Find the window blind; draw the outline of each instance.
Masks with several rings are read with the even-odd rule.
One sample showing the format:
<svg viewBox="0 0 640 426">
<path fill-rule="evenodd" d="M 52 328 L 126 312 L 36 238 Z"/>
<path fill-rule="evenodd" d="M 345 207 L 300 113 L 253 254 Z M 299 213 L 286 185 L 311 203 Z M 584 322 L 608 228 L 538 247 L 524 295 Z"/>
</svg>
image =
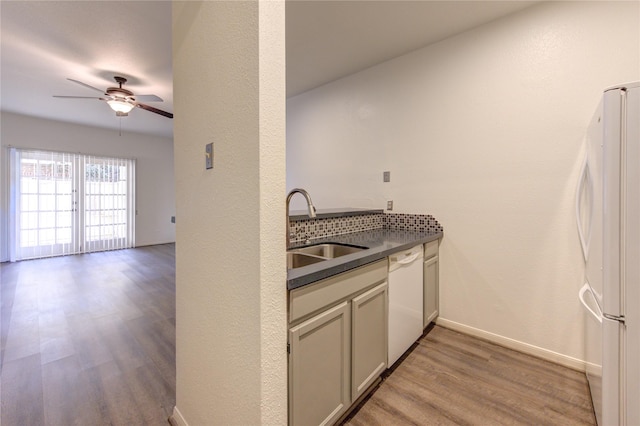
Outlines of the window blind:
<svg viewBox="0 0 640 426">
<path fill-rule="evenodd" d="M 92 156 L 83 154 L 10 148 L 10 201 L 10 261 L 133 247 L 135 243 L 135 160 L 128 159 Z"/>
</svg>

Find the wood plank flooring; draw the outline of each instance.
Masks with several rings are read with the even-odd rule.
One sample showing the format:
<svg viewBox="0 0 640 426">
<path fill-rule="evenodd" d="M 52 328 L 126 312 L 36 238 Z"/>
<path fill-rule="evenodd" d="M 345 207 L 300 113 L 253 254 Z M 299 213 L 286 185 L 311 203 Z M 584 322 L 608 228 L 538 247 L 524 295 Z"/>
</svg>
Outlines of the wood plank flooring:
<svg viewBox="0 0 640 426">
<path fill-rule="evenodd" d="M 435 326 L 415 345 L 413 350 L 382 383 L 367 400 L 360 404 L 359 410 L 346 419 L 345 424 L 350 426 L 395 425 L 596 425 L 585 374 L 441 327 Z"/>
<path fill-rule="evenodd" d="M 7 426 L 49 425 L 54 426 L 81 425 L 167 425 L 175 402 L 175 248 L 173 244 L 132 249 L 0 264 L 1 311 L 0 316 L 0 374 L 1 424 Z"/>
<path fill-rule="evenodd" d="M 136 249 L 0 264 L 1 309 L 0 314 L 0 423 L 5 426 L 132 425 L 165 425 L 175 403 L 175 245 L 161 245 Z M 584 374 L 439 327 L 435 327 L 415 345 L 413 350 L 347 421 L 346 425 L 484 425 L 505 424 L 594 425 L 595 421 Z"/>
</svg>

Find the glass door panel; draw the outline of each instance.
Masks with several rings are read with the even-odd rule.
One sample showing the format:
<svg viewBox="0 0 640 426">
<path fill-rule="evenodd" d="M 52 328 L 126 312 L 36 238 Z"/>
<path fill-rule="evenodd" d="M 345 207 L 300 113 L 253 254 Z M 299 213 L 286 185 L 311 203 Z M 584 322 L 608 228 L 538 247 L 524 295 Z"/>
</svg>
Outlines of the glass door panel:
<svg viewBox="0 0 640 426">
<path fill-rule="evenodd" d="M 76 172 L 77 164 L 72 154 L 49 152 L 19 151 L 17 157 L 18 172 L 17 191 L 16 240 L 15 257 L 22 259 L 60 255 L 79 252 L 77 233 L 73 232 L 77 213 L 75 209 L 77 180 Z"/>
<path fill-rule="evenodd" d="M 135 219 L 135 161 L 130 159 L 120 159 L 90 156 L 79 154 L 23 150 L 11 148 L 10 209 L 10 257 L 11 261 L 34 258 L 133 247 L 135 243 L 134 223 Z"/>
<path fill-rule="evenodd" d="M 129 202 L 129 166 L 130 160 L 123 160 L 108 158 L 99 158 L 91 157 L 86 160 L 84 167 L 84 221 L 85 243 L 88 251 L 103 250 L 126 247 L 129 234 L 128 218 Z"/>
</svg>

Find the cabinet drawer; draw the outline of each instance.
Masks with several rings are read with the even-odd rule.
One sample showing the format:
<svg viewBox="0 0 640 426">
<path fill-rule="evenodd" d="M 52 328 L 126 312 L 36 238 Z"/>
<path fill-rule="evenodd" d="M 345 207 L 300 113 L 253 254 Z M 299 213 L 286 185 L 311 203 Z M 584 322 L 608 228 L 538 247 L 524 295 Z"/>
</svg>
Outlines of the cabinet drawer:
<svg viewBox="0 0 640 426">
<path fill-rule="evenodd" d="M 425 244 L 424 259 L 426 260 L 438 254 L 439 240 L 435 240 Z"/>
<path fill-rule="evenodd" d="M 387 279 L 388 264 L 386 259 L 384 259 L 337 275 L 291 291 L 289 295 L 289 323 L 291 324 L 327 307 L 346 299 L 355 294 Z"/>
</svg>

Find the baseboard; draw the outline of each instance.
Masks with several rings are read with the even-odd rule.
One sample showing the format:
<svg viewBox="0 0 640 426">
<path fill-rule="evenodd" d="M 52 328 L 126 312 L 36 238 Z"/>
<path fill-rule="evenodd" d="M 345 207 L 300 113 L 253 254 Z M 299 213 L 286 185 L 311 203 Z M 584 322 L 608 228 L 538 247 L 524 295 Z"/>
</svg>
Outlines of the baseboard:
<svg viewBox="0 0 640 426">
<path fill-rule="evenodd" d="M 177 406 L 174 406 L 173 412 L 171 416 L 169 418 L 169 423 L 173 426 L 188 426 L 188 424 L 178 409 Z"/>
<path fill-rule="evenodd" d="M 552 362 L 578 371 L 585 372 L 586 368 L 585 361 L 532 345 L 472 327 L 466 325 L 442 318 L 437 318 L 436 324 L 443 327 L 479 338 L 499 345 L 508 348 Z"/>
<path fill-rule="evenodd" d="M 171 241 L 161 242 L 148 242 L 137 244 L 133 247 L 136 248 L 147 247 L 151 246 L 160 245 L 171 244 L 175 244 L 175 240 Z"/>
</svg>

